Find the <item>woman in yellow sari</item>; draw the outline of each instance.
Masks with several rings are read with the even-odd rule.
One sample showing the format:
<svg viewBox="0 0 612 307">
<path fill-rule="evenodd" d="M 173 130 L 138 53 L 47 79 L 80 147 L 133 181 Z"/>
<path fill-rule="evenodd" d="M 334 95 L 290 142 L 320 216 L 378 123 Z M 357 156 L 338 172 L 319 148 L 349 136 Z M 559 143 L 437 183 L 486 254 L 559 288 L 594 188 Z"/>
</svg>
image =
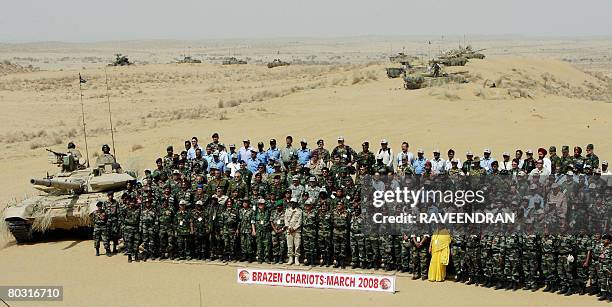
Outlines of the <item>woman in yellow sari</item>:
<svg viewBox="0 0 612 307">
<path fill-rule="evenodd" d="M 448 265 L 450 256 L 450 250 L 451 236 L 448 230 L 442 226 L 441 229 L 437 228 L 432 237 L 430 243 L 429 251 L 431 254 L 431 259 L 428 274 L 428 281 L 444 281 L 446 276 L 446 266 Z"/>
</svg>

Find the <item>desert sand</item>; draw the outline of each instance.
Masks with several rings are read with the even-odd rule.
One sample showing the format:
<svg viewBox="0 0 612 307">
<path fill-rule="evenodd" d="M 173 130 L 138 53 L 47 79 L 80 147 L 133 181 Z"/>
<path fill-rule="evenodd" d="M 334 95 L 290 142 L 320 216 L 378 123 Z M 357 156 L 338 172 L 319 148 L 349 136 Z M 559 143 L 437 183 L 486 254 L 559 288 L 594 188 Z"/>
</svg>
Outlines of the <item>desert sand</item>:
<svg viewBox="0 0 612 307">
<path fill-rule="evenodd" d="M 181 148 L 183 141 L 195 135 L 205 144 L 215 130 L 221 133 L 221 142 L 240 144 L 244 137 L 267 143 L 270 137 L 282 141 L 286 135 L 307 139 L 312 147 L 320 136 L 330 149 L 341 134 L 354 149 L 365 139 L 374 144 L 386 137 L 396 152 L 402 141 L 409 141 L 413 153 L 421 146 L 429 156 L 432 150 L 454 148 L 462 159 L 468 149 L 479 154 L 488 147 L 498 159 L 503 151 L 550 146 L 595 144 L 595 151 L 603 161 L 612 159 L 611 125 L 612 103 L 612 39 L 562 39 L 480 38 L 470 42 L 479 48 L 486 48 L 487 59 L 470 61 L 465 67 L 448 67 L 447 71 L 464 72 L 470 82 L 411 91 L 404 90 L 401 79 L 387 79 L 384 68 L 391 66 L 386 57 L 404 49 L 423 58 L 458 44 L 459 40 L 436 41 L 429 47 L 425 38 L 355 38 L 332 40 L 181 42 L 175 41 L 119 42 L 80 44 L 48 43 L 26 44 L 0 44 L 0 59 L 24 66 L 31 65 L 40 69 L 19 69 L 12 66 L 0 72 L 0 143 L 0 208 L 34 193 L 27 180 L 58 171 L 48 161 L 44 147 L 60 151 L 73 139 L 84 155 L 78 77 L 79 72 L 89 81 L 82 87 L 90 158 L 94 159 L 102 144 L 110 143 L 106 80 L 108 75 L 117 157 L 124 167 L 141 172 L 153 165 L 169 143 Z M 460 305 L 547 306 L 596 305 L 594 297 L 565 297 L 544 293 L 497 291 L 447 282 L 435 284 L 399 277 L 396 295 L 305 289 L 289 289 L 238 285 L 235 281 L 235 267 L 210 264 L 141 263 L 128 265 L 124 257 L 93 257 L 92 241 L 62 240 L 17 246 L 3 228 L 0 232 L 0 284 L 65 285 L 65 305 L 128 305 L 132 306 L 199 305 L 198 284 L 202 289 L 203 305 L 224 304 L 278 305 L 284 302 L 301 305 L 323 304 L 327 305 L 422 304 L 438 292 Z M 105 67 L 117 51 L 128 55 L 137 65 L 126 67 Z M 220 59 L 229 54 L 249 59 L 249 65 L 219 66 Z M 302 64 L 269 69 L 262 64 L 276 57 Z M 204 60 L 203 64 L 169 64 L 182 53 Z M 483 85 L 496 81 L 496 89 Z"/>
</svg>

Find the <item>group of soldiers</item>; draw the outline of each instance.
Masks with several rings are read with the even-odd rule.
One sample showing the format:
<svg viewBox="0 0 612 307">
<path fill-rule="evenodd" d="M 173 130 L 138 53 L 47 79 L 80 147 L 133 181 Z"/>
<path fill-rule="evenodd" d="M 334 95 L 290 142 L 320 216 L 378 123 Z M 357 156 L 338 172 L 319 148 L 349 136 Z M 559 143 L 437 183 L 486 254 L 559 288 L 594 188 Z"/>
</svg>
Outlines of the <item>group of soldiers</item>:
<svg viewBox="0 0 612 307">
<path fill-rule="evenodd" d="M 451 267 L 456 281 L 488 287 L 518 289 L 521 285 L 526 289 L 558 292 L 566 295 L 591 293 L 603 300 L 612 300 L 612 248 L 609 237 L 612 188 L 607 161 L 600 162 L 591 144 L 587 145 L 587 154 L 582 157 L 582 149 L 576 146 L 571 156 L 568 146 L 562 146 L 562 156 L 557 156 L 555 147 L 538 149 L 536 158 L 531 150 L 516 150 L 514 159 L 506 152 L 498 162 L 487 148 L 481 158 L 468 151 L 462 164 L 451 149 L 447 151 L 448 159 L 442 159 L 437 149 L 429 160 L 421 148 L 413 156 L 406 141 L 396 156 L 384 138 L 377 153 L 369 150 L 369 142 L 363 142 L 360 153 L 345 144 L 342 136 L 331 151 L 325 148 L 324 140 L 317 140 L 317 148 L 309 148 L 307 140 L 301 139 L 299 147 L 293 147 L 293 137 L 288 136 L 284 148 L 278 148 L 274 138 L 267 149 L 261 141 L 254 149 L 247 138 L 239 149 L 233 143 L 226 148 L 216 132 L 208 145 L 200 146 L 196 137 L 186 141 L 180 153 L 175 153 L 173 145 L 167 147 L 166 155 L 156 160 L 156 168 L 146 171 L 141 181 L 129 183 L 117 201 L 111 192 L 93 214 L 96 256 L 102 241 L 107 257 L 116 252 L 120 239 L 129 262 L 152 259 L 190 259 L 276 263 L 392 270 L 412 273 L 414 279 L 426 279 L 429 262 L 432 225 L 401 228 L 399 232 L 386 232 L 383 227 L 372 231 L 369 217 L 371 191 L 399 188 L 482 189 L 487 196 L 484 204 L 457 207 L 436 203 L 425 203 L 420 209 L 425 212 L 464 212 L 482 210 L 489 212 L 513 212 L 518 216 L 519 224 L 484 229 L 477 225 L 440 225 L 452 230 Z M 403 210 L 400 206 L 385 210 Z"/>
</svg>

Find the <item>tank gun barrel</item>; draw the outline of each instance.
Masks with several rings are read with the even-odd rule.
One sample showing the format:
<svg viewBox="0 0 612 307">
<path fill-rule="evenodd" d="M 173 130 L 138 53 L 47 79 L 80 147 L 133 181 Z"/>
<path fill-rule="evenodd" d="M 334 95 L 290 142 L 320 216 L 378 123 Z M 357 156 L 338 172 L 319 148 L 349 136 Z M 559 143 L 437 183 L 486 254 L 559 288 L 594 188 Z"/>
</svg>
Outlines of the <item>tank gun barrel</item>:
<svg viewBox="0 0 612 307">
<path fill-rule="evenodd" d="M 31 184 L 36 185 L 42 186 L 51 187 L 64 190 L 76 190 L 81 188 L 82 187 L 80 183 L 70 182 L 61 181 L 50 179 L 31 179 L 30 182 Z"/>
</svg>

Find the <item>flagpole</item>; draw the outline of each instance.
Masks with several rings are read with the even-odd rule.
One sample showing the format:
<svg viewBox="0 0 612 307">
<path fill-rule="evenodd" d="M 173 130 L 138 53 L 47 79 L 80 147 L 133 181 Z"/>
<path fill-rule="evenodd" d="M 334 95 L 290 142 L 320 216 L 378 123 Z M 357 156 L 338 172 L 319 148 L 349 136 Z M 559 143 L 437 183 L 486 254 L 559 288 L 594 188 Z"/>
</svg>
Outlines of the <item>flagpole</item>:
<svg viewBox="0 0 612 307">
<path fill-rule="evenodd" d="M 117 158 L 115 150 L 114 131 L 113 126 L 111 109 L 110 98 L 110 90 L 108 81 L 108 77 L 107 73 L 106 68 L 104 69 L 105 73 L 106 85 L 108 109 L 110 126 L 112 143 L 113 149 L 113 154 L 115 158 L 115 161 L 117 161 Z"/>
<path fill-rule="evenodd" d="M 79 74 L 79 82 L 80 98 L 82 115 L 82 119 L 83 133 L 85 142 L 85 146 L 87 159 L 87 165 L 88 169 L 90 167 L 90 163 L 89 156 L 87 139 L 86 130 L 85 118 L 84 109 L 83 96 L 82 87 L 82 83 L 84 79 L 82 79 L 80 72 Z"/>
</svg>

